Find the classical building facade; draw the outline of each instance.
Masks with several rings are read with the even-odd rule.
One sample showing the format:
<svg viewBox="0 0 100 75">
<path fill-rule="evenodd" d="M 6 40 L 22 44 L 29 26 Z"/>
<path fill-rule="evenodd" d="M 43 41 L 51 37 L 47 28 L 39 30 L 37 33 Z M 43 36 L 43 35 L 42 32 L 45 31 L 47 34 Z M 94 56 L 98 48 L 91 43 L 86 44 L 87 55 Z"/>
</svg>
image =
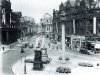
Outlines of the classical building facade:
<svg viewBox="0 0 100 75">
<path fill-rule="evenodd" d="M 86 36 L 92 36 L 94 35 L 99 36 L 100 34 L 100 0 L 95 0 L 97 1 L 91 0 L 76 0 L 74 1 L 68 0 L 64 3 L 61 3 L 59 6 L 59 10 L 55 10 L 54 8 L 53 15 L 53 35 L 58 35 L 58 37 L 61 36 L 62 29 L 61 28 L 62 23 L 66 24 L 65 25 L 65 33 L 66 37 L 73 35 Z M 64 21 L 61 20 L 64 19 Z"/>
<path fill-rule="evenodd" d="M 10 44 L 16 42 L 19 37 L 20 39 L 21 34 L 20 23 L 21 14 L 22 16 L 21 12 L 13 12 L 11 8 L 11 4 L 10 0 L 0 0 L 0 42 L 3 44 Z"/>
<path fill-rule="evenodd" d="M 52 16 L 50 14 L 46 13 L 45 13 L 44 17 L 40 20 L 40 24 L 42 27 L 41 26 L 42 30 L 42 34 L 45 35 L 45 36 L 50 38 L 51 37 L 52 37 L 53 28 L 52 23 Z"/>
</svg>

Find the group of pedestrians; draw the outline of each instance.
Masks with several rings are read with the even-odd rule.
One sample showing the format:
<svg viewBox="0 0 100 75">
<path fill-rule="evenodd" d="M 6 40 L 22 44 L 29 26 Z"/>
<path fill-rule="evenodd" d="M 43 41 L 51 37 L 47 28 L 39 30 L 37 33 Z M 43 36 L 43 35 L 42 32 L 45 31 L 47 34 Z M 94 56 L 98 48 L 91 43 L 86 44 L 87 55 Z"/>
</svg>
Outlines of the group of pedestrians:
<svg viewBox="0 0 100 75">
<path fill-rule="evenodd" d="M 4 46 L 2 47 L 1 47 L 4 52 L 6 49 L 6 47 Z M 14 45 L 10 45 L 9 47 L 10 49 L 14 48 Z"/>
<path fill-rule="evenodd" d="M 54 49 L 58 50 L 61 49 L 61 44 L 59 43 L 60 44 L 56 43 L 57 44 L 49 42 L 48 44 L 48 48 L 51 48 L 53 50 Z"/>
</svg>

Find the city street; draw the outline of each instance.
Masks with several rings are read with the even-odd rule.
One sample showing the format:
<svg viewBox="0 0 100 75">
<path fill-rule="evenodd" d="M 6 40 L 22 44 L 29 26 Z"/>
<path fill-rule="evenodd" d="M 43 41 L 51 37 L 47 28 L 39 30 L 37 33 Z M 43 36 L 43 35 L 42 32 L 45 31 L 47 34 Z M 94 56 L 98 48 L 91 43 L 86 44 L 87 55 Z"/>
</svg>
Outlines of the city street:
<svg viewBox="0 0 100 75">
<path fill-rule="evenodd" d="M 48 56 L 51 60 L 51 62 L 49 64 L 45 65 L 44 64 L 44 69 L 43 71 L 37 71 L 37 72 L 32 70 L 33 64 L 31 64 L 27 63 L 27 73 L 28 75 L 35 74 L 39 75 L 40 73 L 41 72 L 41 75 L 47 74 L 47 75 L 51 74 L 54 75 L 58 75 L 57 71 L 56 73 L 56 68 L 62 66 L 70 67 L 72 69 L 72 73 L 71 73 L 72 75 L 79 72 L 80 74 L 81 75 L 82 75 L 83 72 L 80 71 L 82 70 L 84 71 L 87 70 L 87 72 L 89 68 L 85 68 L 85 70 L 84 69 L 84 67 L 79 67 L 78 64 L 80 62 L 84 62 L 91 63 L 95 66 L 94 67 L 90 69 L 95 71 L 92 72 L 96 71 L 94 70 L 98 71 L 96 67 L 97 67 L 96 64 L 99 63 L 100 63 L 100 54 L 93 54 L 89 55 L 81 54 L 77 51 L 75 50 L 70 50 L 67 46 L 66 49 L 66 57 L 69 57 L 69 60 L 66 61 L 66 64 L 62 64 L 61 61 L 60 59 L 59 61 L 59 57 L 63 54 L 61 54 L 62 52 L 60 48 L 57 49 L 59 50 L 55 49 L 58 48 L 56 47 L 60 45 L 56 44 L 52 44 L 52 42 L 50 47 L 49 49 L 48 43 L 50 43 L 50 40 L 46 38 L 45 39 L 45 44 L 48 49 L 47 50 Z M 4 75 L 14 75 L 12 74 L 21 75 L 19 74 L 23 75 L 24 73 L 24 64 L 25 54 L 24 52 L 21 58 L 20 47 L 21 44 L 17 44 L 13 49 L 5 51 L 6 52 L 2 53 L 2 60 L 3 58 L 2 63 L 4 64 L 2 64 L 3 66 L 2 67 Z M 34 49 L 32 49 L 26 48 L 26 54 L 27 58 L 26 56 L 27 60 L 29 58 L 34 59 Z M 27 40 L 30 44 L 33 44 L 35 46 L 36 41 L 37 37 L 38 36 L 34 36 L 32 37 Z M 76 70 L 78 69 L 79 71 L 77 72 Z M 26 40 L 24 41 L 22 42 L 25 42 Z M 11 61 L 8 61 L 9 60 Z"/>
<path fill-rule="evenodd" d="M 62 73 L 57 73 L 56 71 L 57 67 L 63 66 L 64 67 L 70 67 L 72 69 L 72 73 L 69 75 L 75 75 L 79 74 L 82 75 L 87 74 L 87 70 L 88 72 L 88 74 L 95 75 L 95 71 L 96 73 L 96 75 L 100 73 L 100 69 L 97 69 L 97 66 L 96 66 L 98 62 L 100 65 L 100 57 L 99 53 L 98 55 L 93 54 L 89 55 L 81 54 L 77 51 L 74 51 L 70 50 L 67 46 L 66 49 L 66 57 L 69 57 L 69 61 L 68 59 L 65 64 L 62 64 L 61 60 L 59 60 L 59 58 L 61 55 L 62 51 L 59 49 L 57 50 L 55 46 L 55 49 L 52 49 L 48 48 L 47 53 L 48 53 L 48 57 L 51 58 L 51 62 L 48 64 L 44 65 L 44 67 L 43 71 L 37 71 L 33 70 L 32 71 L 33 65 L 32 63 L 27 63 L 26 66 L 27 64 L 26 69 L 27 75 L 33 75 L 31 74 L 40 75 L 66 75 Z M 13 65 L 12 69 L 15 74 L 18 75 L 24 75 L 24 64 L 23 60 L 21 63 L 21 61 L 16 61 L 18 62 L 14 64 L 16 65 Z M 77 64 L 80 62 L 84 62 L 93 64 L 93 67 L 82 67 Z M 26 58 L 28 59 L 34 59 L 34 55 L 31 55 Z M 49 43 L 49 40 L 46 38 L 45 42 L 48 43 Z M 22 59 L 24 60 L 25 58 Z M 46 47 L 48 47 L 47 45 Z"/>
<path fill-rule="evenodd" d="M 12 69 L 13 64 L 14 64 L 18 61 L 20 61 L 24 56 L 25 58 L 25 53 L 22 54 L 22 58 L 21 55 L 21 49 L 18 43 L 15 47 L 14 45 L 14 48 L 5 52 L 2 54 L 2 60 L 3 58 L 2 62 L 3 60 L 2 64 L 3 62 L 2 66 L 3 64 L 3 70 L 6 75 L 11 74 L 13 74 Z M 34 36 L 28 39 L 28 41 L 29 43 L 34 45 L 36 37 L 36 35 L 34 38 Z M 33 49 L 31 49 L 27 48 L 26 51 L 26 56 L 33 54 Z"/>
</svg>

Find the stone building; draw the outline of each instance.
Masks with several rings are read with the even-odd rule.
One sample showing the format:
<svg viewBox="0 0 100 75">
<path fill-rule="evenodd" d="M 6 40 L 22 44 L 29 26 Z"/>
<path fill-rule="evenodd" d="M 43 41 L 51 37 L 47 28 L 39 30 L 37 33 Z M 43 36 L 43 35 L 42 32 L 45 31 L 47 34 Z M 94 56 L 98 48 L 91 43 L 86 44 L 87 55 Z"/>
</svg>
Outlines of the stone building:
<svg viewBox="0 0 100 75">
<path fill-rule="evenodd" d="M 53 15 L 53 35 L 57 35 L 58 36 L 57 38 L 61 37 L 61 31 L 62 33 L 61 29 L 62 31 L 61 26 L 63 22 L 65 24 L 65 37 L 67 38 L 71 36 L 72 35 L 87 36 L 95 36 L 93 35 L 99 36 L 100 34 L 100 7 L 99 3 L 100 5 L 100 0 L 95 0 L 97 1 L 91 0 L 78 0 L 70 1 L 72 0 L 68 0 L 64 3 L 61 3 L 59 6 L 59 10 L 55 10 L 54 8 Z M 62 20 L 63 18 L 63 21 Z"/>
<path fill-rule="evenodd" d="M 52 37 L 52 32 L 53 31 L 52 27 L 53 29 L 52 24 L 52 16 L 50 14 L 46 13 L 45 13 L 44 17 L 40 20 L 40 24 L 42 27 L 42 34 L 49 38 Z"/>
<path fill-rule="evenodd" d="M 21 37 L 24 38 L 22 37 L 32 36 L 37 33 L 34 32 L 37 32 L 33 29 L 36 29 L 35 20 L 33 18 L 25 16 L 24 16 L 22 17 L 21 18 L 21 25 L 20 23 L 21 31 Z"/>
<path fill-rule="evenodd" d="M 21 12 L 13 12 L 11 8 L 11 4 L 10 0 L 0 0 L 0 42 L 3 44 L 10 44 L 16 42 L 19 37 L 20 39 L 21 34 L 20 25 L 20 19 L 22 15 Z"/>
</svg>

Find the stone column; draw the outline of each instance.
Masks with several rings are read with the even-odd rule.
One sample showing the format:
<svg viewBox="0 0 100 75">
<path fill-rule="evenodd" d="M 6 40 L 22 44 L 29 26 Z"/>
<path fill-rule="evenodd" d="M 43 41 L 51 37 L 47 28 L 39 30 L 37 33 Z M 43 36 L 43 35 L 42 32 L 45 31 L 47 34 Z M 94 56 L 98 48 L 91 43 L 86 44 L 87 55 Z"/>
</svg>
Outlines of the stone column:
<svg viewBox="0 0 100 75">
<path fill-rule="evenodd" d="M 58 34 L 58 28 L 57 23 L 56 21 L 56 26 L 57 32 Z"/>
<path fill-rule="evenodd" d="M 78 49 L 81 49 L 81 44 L 82 40 L 80 36 L 80 48 Z"/>
<path fill-rule="evenodd" d="M 58 30 L 57 21 L 56 24 L 56 35 L 55 39 L 57 40 L 58 34 Z"/>
<path fill-rule="evenodd" d="M 63 22 L 62 25 L 62 63 L 65 63 L 65 26 Z"/>
<path fill-rule="evenodd" d="M 2 9 L 2 21 L 4 24 L 5 26 L 6 24 L 6 14 L 5 9 Z"/>
<path fill-rule="evenodd" d="M 73 27 L 74 35 L 76 33 L 75 26 L 75 19 L 73 19 Z"/>
<path fill-rule="evenodd" d="M 11 12 L 10 14 L 10 26 L 11 24 Z"/>
<path fill-rule="evenodd" d="M 96 17 L 93 17 L 93 34 L 96 34 Z"/>
<path fill-rule="evenodd" d="M 72 51 L 73 49 L 73 36 L 71 36 L 71 47 L 70 45 Z"/>
<path fill-rule="evenodd" d="M 0 12 L 2 8 L 2 0 L 0 0 Z"/>
</svg>

